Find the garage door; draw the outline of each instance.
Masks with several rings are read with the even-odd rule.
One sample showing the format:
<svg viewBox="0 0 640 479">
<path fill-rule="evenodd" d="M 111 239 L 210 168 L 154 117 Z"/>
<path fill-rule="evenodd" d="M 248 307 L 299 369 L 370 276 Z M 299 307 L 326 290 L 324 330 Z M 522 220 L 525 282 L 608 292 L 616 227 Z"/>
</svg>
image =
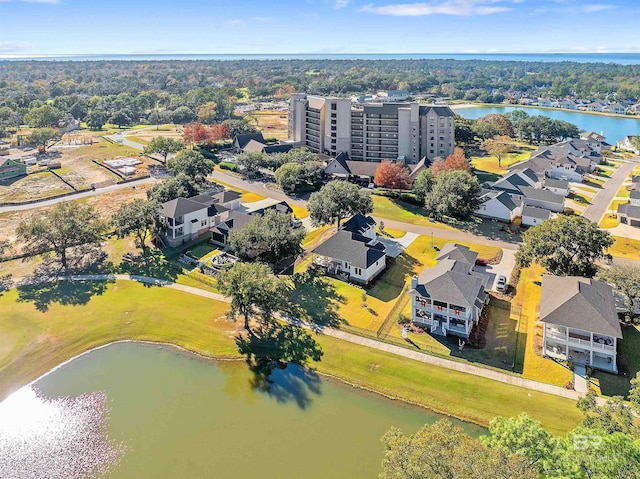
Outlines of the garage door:
<svg viewBox="0 0 640 479">
<path fill-rule="evenodd" d="M 630 219 L 630 225 L 632 226 L 636 226 L 636 227 L 640 226 L 640 220 L 638 220 Z"/>
</svg>

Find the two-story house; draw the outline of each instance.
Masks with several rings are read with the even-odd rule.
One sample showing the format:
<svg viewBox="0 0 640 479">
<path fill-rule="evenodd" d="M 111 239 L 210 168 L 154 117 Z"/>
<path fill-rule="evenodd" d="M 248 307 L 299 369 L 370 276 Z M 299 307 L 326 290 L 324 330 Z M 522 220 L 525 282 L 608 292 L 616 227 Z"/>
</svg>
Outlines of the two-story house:
<svg viewBox="0 0 640 479">
<path fill-rule="evenodd" d="M 617 340 L 622 338 L 620 325 L 617 314 L 612 287 L 602 281 L 581 277 L 560 277 L 543 274 L 540 307 L 540 321 L 544 324 L 543 333 L 543 356 L 570 361 L 578 365 L 586 365 L 616 374 L 618 370 L 616 361 L 617 347 Z"/>
<path fill-rule="evenodd" d="M 174 246 L 191 241 L 208 232 L 211 227 L 218 224 L 222 214 L 228 212 L 229 208 L 219 204 L 217 199 L 208 195 L 199 195 L 191 198 L 179 198 L 163 203 L 160 208 L 160 221 L 163 226 L 163 239 L 169 246 Z"/>
<path fill-rule="evenodd" d="M 617 218 L 620 223 L 638 227 L 640 224 L 640 189 L 638 189 L 639 183 L 633 183 L 633 188 L 630 192 L 630 202 L 618 205 L 617 214 Z"/>
<path fill-rule="evenodd" d="M 432 268 L 427 268 L 418 276 L 413 276 L 410 291 L 412 306 L 411 321 L 434 334 L 445 335 L 450 334 L 468 339 L 473 328 L 477 323 L 484 307 L 490 299 L 485 290 L 489 276 L 472 270 L 478 255 L 465 246 L 447 243 L 436 257 L 438 263 Z"/>
</svg>

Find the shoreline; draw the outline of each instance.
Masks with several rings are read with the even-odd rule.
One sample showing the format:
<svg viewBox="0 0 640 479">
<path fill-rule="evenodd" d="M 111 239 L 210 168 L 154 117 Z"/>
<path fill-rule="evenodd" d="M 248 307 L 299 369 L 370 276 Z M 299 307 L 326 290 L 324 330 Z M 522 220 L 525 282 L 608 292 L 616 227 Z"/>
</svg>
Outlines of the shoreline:
<svg viewBox="0 0 640 479">
<path fill-rule="evenodd" d="M 640 121 L 640 115 L 629 115 L 612 113 L 577 110 L 541 106 L 527 105 L 517 105 L 501 103 L 461 103 L 459 104 L 450 104 L 446 105 L 455 111 L 455 109 L 484 107 L 497 108 L 524 109 L 537 109 L 563 112 L 581 114 L 588 114 L 596 116 L 630 119 Z"/>
</svg>

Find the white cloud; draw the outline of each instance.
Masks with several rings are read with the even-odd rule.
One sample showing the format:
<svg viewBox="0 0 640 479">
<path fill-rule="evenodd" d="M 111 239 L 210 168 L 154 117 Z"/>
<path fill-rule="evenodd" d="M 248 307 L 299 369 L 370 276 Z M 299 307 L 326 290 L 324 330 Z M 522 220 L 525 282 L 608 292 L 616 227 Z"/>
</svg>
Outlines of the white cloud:
<svg viewBox="0 0 640 479">
<path fill-rule="evenodd" d="M 459 16 L 476 15 L 489 15 L 509 11 L 513 9 L 506 5 L 504 1 L 498 0 L 442 0 L 437 2 L 423 2 L 399 4 L 392 4 L 379 6 L 369 5 L 364 6 L 362 10 L 368 12 L 382 15 L 395 16 L 423 16 L 440 14 L 445 15 L 455 15 Z M 513 0 L 507 3 L 522 3 L 522 0 Z"/>
<path fill-rule="evenodd" d="M 350 0 L 335 0 L 334 4 L 334 8 L 336 9 L 340 9 L 345 7 L 352 1 Z"/>
<path fill-rule="evenodd" d="M 580 7 L 580 11 L 584 12 L 585 13 L 592 13 L 599 12 L 616 8 L 616 5 L 606 4 L 588 4 Z"/>
<path fill-rule="evenodd" d="M 31 44 L 22 42 L 0 42 L 0 53 L 13 53 L 22 52 L 28 50 L 31 46 Z"/>
</svg>

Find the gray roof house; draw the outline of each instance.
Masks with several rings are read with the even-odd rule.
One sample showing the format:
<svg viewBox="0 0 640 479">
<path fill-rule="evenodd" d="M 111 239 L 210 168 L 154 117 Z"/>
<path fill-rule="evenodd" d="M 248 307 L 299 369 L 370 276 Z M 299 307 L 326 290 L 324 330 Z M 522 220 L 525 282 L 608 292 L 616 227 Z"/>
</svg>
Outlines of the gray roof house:
<svg viewBox="0 0 640 479">
<path fill-rule="evenodd" d="M 522 206 L 522 226 L 535 226 L 552 217 L 552 213 L 549 210 L 533 206 Z"/>
<path fill-rule="evenodd" d="M 549 275 L 543 275 L 540 305 L 540 321 L 544 324 L 543 335 L 543 355 L 616 373 L 618 369 L 616 362 L 617 340 L 622 338 L 612 287 L 602 281 L 581 277 L 560 277 Z"/>
<path fill-rule="evenodd" d="M 520 213 L 520 208 L 512 198 L 512 197 L 507 191 L 487 191 L 479 197 L 479 202 L 478 207 L 473 211 L 476 216 L 488 218 L 509 223 L 513 221 Z"/>
<path fill-rule="evenodd" d="M 348 281 L 364 284 L 368 284 L 386 268 L 386 247 L 376 239 L 343 229 L 339 229 L 336 233 L 313 250 L 315 256 L 313 260 L 314 266 L 323 269 L 326 273 Z"/>
<path fill-rule="evenodd" d="M 266 144 L 266 142 L 262 134 L 263 133 L 252 133 L 250 134 L 240 134 L 235 136 L 233 140 L 233 148 L 234 152 L 239 153 L 243 152 L 248 143 L 252 140 L 259 143 Z"/>
<path fill-rule="evenodd" d="M 450 334 L 468 339 L 474 327 L 478 323 L 481 313 L 489 298 L 485 291 L 489 278 L 486 274 L 473 271 L 473 267 L 478 254 L 464 246 L 450 243 L 445 245 L 437 257 L 438 263 L 432 268 L 425 268 L 421 274 L 412 278 L 410 294 L 412 303 L 411 319 L 413 323 L 435 334 L 444 335 Z"/>
<path fill-rule="evenodd" d="M 227 213 L 230 209 L 218 201 L 215 197 L 207 195 L 200 195 L 190 198 L 179 198 L 163 203 L 160 207 L 159 218 L 164 230 L 161 236 L 164 243 L 172 246 L 176 246 L 198 238 L 221 220 L 223 214 Z"/>
<path fill-rule="evenodd" d="M 527 187 L 523 187 L 522 189 L 524 196 L 522 206 L 533 206 L 549 210 L 555 212 L 562 212 L 564 208 L 564 197 L 546 189 Z"/>
</svg>

